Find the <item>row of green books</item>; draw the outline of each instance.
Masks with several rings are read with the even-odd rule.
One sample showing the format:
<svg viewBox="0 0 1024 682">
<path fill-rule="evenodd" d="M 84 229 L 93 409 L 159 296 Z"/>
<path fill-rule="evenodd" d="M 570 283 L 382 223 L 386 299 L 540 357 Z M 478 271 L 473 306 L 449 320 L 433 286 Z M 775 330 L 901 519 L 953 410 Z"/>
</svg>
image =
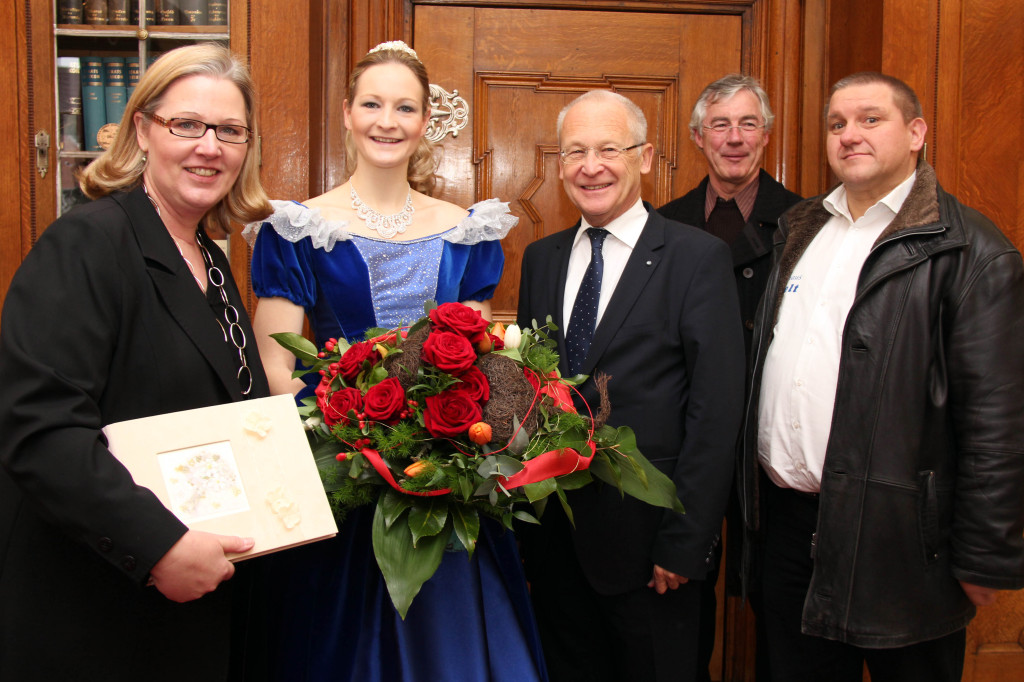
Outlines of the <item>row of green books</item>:
<svg viewBox="0 0 1024 682">
<path fill-rule="evenodd" d="M 228 0 L 59 0 L 58 11 L 58 24 L 67 25 L 83 24 L 98 25 L 138 25 L 140 8 L 144 15 L 146 25 L 198 26 L 207 25 L 226 25 L 228 18 Z"/>
<path fill-rule="evenodd" d="M 65 152 L 78 151 L 102 152 L 113 140 L 129 99 L 140 77 L 140 64 L 138 55 L 123 56 L 57 57 L 58 81 L 58 106 L 60 117 L 60 149 Z"/>
</svg>

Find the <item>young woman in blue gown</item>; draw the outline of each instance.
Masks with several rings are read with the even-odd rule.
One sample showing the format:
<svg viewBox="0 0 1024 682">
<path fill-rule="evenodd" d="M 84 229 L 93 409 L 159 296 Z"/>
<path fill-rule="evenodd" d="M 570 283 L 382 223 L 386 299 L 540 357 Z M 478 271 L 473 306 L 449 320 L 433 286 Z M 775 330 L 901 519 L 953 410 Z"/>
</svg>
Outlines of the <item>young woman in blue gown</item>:
<svg viewBox="0 0 1024 682">
<path fill-rule="evenodd" d="M 424 301 L 460 301 L 490 316 L 490 301 L 505 262 L 499 241 L 518 220 L 494 198 L 467 209 L 430 197 L 437 161 L 425 134 L 430 116 L 428 80 L 424 66 L 406 44 L 394 41 L 374 48 L 354 68 L 344 109 L 348 169 L 355 169 L 344 184 L 306 202 L 274 202 L 275 213 L 263 223 L 250 225 L 245 232 L 254 243 L 252 285 L 260 300 L 253 324 L 273 393 L 309 391 L 301 379 L 291 379 L 295 359 L 267 335 L 276 332 L 301 332 L 307 316 L 319 347 L 330 337 L 361 339 L 366 328 L 405 325 L 423 316 Z M 246 679 L 394 681 L 398 682 L 473 681 L 526 682 L 546 679 L 539 640 L 513 535 L 492 522 L 483 529 L 472 561 L 465 552 L 447 552 L 437 572 L 423 587 L 403 621 L 394 608 L 373 555 L 370 538 L 373 506 L 351 511 L 337 537 L 258 560 L 261 575 L 250 602 L 250 618 L 263 624 L 262 635 L 248 641 Z"/>
</svg>

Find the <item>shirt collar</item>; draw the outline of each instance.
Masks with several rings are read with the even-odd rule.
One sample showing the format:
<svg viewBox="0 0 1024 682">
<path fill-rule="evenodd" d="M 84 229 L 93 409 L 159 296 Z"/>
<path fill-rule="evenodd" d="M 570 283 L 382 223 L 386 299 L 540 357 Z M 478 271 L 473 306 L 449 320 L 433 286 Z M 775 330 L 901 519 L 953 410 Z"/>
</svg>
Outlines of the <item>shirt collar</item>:
<svg viewBox="0 0 1024 682">
<path fill-rule="evenodd" d="M 890 210 L 894 216 L 898 213 L 909 194 L 916 179 L 916 170 L 900 184 L 865 212 L 865 215 L 881 204 Z M 823 200 L 824 207 L 833 215 L 843 217 L 853 223 L 854 221 L 848 207 L 847 193 L 845 189 L 845 185 L 841 184 Z"/>
<path fill-rule="evenodd" d="M 612 236 L 626 244 L 632 249 L 636 244 L 649 217 L 641 199 L 638 198 L 636 203 L 622 214 L 602 227 L 608 231 Z M 586 234 L 586 230 L 591 226 L 585 218 L 581 218 L 581 223 L 573 243 L 574 247 Z"/>
<path fill-rule="evenodd" d="M 758 172 L 750 183 L 733 197 L 742 216 L 745 222 L 749 220 L 753 210 L 759 188 L 760 172 Z M 709 179 L 706 192 L 704 210 L 704 216 L 706 222 L 714 208 L 719 197 L 712 184 Z"/>
</svg>

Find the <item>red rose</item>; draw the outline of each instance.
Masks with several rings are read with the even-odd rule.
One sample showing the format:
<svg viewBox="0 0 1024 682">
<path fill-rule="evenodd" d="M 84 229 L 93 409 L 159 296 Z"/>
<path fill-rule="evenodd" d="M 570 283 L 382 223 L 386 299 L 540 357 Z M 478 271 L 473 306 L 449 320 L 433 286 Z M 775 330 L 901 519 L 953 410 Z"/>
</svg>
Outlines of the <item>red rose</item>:
<svg viewBox="0 0 1024 682">
<path fill-rule="evenodd" d="M 405 393 L 397 378 L 392 377 L 384 380 L 368 389 L 364 398 L 364 409 L 368 418 L 375 420 L 392 424 L 398 421 L 400 412 L 405 408 Z"/>
<path fill-rule="evenodd" d="M 342 356 L 339 362 L 339 367 L 338 371 L 347 383 L 354 381 L 363 367 L 364 362 L 368 360 L 371 365 L 376 364 L 380 359 L 380 355 L 375 349 L 373 343 L 364 341 L 359 343 L 353 344 Z"/>
<path fill-rule="evenodd" d="M 447 390 L 437 395 L 426 397 L 423 413 L 425 427 L 433 437 L 455 437 L 466 432 L 470 426 L 482 419 L 482 411 L 480 405 L 469 397 L 465 392 Z"/>
<path fill-rule="evenodd" d="M 432 310 L 428 314 L 436 329 L 453 332 L 469 339 L 474 340 L 487 330 L 489 323 L 483 319 L 479 311 L 459 303 L 448 302 L 443 304 Z"/>
<path fill-rule="evenodd" d="M 577 412 L 572 400 L 571 390 L 570 386 L 561 382 L 558 378 L 556 373 L 553 371 L 548 373 L 540 390 L 541 393 L 551 397 L 556 407 L 561 407 L 562 410 L 568 412 Z M 535 372 L 527 368 L 524 368 L 524 374 L 536 391 L 540 385 L 540 380 Z"/>
<path fill-rule="evenodd" d="M 362 410 L 363 400 L 360 391 L 354 388 L 346 387 L 333 392 L 322 397 L 318 398 L 318 405 L 324 415 L 324 421 L 329 427 L 339 423 L 346 425 L 352 421 L 348 413 L 352 411 L 358 414 Z"/>
<path fill-rule="evenodd" d="M 444 331 L 432 331 L 422 345 L 422 358 L 439 369 L 454 375 L 458 375 L 470 368 L 476 360 L 476 353 L 473 346 L 467 338 L 456 333 Z"/>
<path fill-rule="evenodd" d="M 478 367 L 472 366 L 468 370 L 456 377 L 461 381 L 448 388 L 448 390 L 466 393 L 471 399 L 479 403 L 485 403 L 489 398 L 489 384 L 487 378 Z"/>
</svg>

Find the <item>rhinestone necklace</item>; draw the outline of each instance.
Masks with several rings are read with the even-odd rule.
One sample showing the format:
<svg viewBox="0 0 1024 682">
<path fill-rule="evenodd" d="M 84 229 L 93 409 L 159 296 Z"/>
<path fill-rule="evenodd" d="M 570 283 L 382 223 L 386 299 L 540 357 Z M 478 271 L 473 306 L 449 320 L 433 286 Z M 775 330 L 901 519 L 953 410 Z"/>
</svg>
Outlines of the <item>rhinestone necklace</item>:
<svg viewBox="0 0 1024 682">
<path fill-rule="evenodd" d="M 367 227 L 374 230 L 384 239 L 389 239 L 398 234 L 403 234 L 411 224 L 414 211 L 410 188 L 404 207 L 400 212 L 390 215 L 384 215 L 365 204 L 360 198 L 354 189 L 354 185 L 350 185 L 350 194 L 352 201 L 352 207 L 356 212 L 358 217 L 366 223 Z"/>
</svg>

